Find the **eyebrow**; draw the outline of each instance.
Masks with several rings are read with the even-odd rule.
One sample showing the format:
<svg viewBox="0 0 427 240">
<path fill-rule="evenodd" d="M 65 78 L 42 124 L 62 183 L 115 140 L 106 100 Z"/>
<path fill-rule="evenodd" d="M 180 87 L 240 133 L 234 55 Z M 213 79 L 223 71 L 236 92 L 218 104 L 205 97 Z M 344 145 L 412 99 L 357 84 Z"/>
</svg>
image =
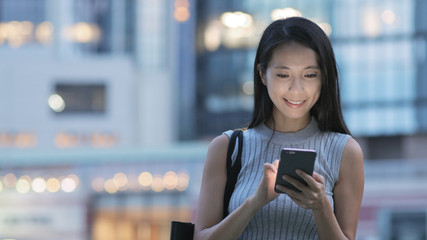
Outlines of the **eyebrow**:
<svg viewBox="0 0 427 240">
<path fill-rule="evenodd" d="M 315 65 L 311 65 L 304 68 L 305 69 L 314 69 L 319 70 L 320 68 L 319 66 Z M 286 69 L 290 70 L 290 68 L 286 66 L 280 65 L 279 66 L 275 66 L 274 69 Z"/>
</svg>

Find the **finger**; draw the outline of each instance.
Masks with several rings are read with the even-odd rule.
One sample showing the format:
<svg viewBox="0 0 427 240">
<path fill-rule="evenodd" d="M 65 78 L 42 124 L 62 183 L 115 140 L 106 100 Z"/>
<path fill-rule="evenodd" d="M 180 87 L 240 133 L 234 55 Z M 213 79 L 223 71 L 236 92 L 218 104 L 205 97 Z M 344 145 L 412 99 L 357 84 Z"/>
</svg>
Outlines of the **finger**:
<svg viewBox="0 0 427 240">
<path fill-rule="evenodd" d="M 277 168 L 272 164 L 268 163 L 264 163 L 264 173 L 268 173 L 266 172 L 271 171 L 274 173 L 278 172 L 277 171 Z"/>
<path fill-rule="evenodd" d="M 313 177 L 317 182 L 324 183 L 324 177 L 316 172 L 313 172 Z"/>
<path fill-rule="evenodd" d="M 278 169 L 279 164 L 279 160 L 278 159 L 274 161 L 273 164 L 276 169 Z"/>
<path fill-rule="evenodd" d="M 311 184 L 313 184 L 317 182 L 313 179 L 314 178 L 305 172 L 299 169 L 297 169 L 296 171 L 296 175 L 297 173 L 306 183 L 310 185 Z"/>
<path fill-rule="evenodd" d="M 287 175 L 283 175 L 283 179 L 288 182 L 301 191 L 303 191 L 305 187 L 306 188 L 305 184 L 304 184 L 300 181 L 294 178 Z"/>
<path fill-rule="evenodd" d="M 309 209 L 308 205 L 305 204 L 305 202 L 299 199 L 292 197 L 290 197 L 297 205 L 305 209 Z"/>
<path fill-rule="evenodd" d="M 292 199 L 295 201 L 296 200 L 301 202 L 301 192 L 298 192 L 294 190 L 281 185 L 276 185 L 276 188 L 286 194 Z"/>
</svg>

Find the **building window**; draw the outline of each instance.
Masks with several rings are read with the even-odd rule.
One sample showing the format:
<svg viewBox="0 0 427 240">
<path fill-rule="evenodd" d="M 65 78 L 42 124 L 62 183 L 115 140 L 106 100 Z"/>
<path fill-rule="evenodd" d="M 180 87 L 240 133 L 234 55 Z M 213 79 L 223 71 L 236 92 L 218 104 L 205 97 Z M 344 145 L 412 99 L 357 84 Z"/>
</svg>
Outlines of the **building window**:
<svg viewBox="0 0 427 240">
<path fill-rule="evenodd" d="M 397 211 L 390 213 L 389 224 L 390 229 L 384 229 L 384 233 L 381 239 L 402 240 L 421 240 L 426 239 L 427 235 L 426 224 L 426 211 Z"/>
<path fill-rule="evenodd" d="M 49 97 L 49 105 L 54 112 L 58 114 L 84 113 L 85 114 L 101 114 L 105 113 L 106 109 L 106 88 L 105 84 L 75 84 L 59 83 L 55 85 L 55 93 Z"/>
</svg>

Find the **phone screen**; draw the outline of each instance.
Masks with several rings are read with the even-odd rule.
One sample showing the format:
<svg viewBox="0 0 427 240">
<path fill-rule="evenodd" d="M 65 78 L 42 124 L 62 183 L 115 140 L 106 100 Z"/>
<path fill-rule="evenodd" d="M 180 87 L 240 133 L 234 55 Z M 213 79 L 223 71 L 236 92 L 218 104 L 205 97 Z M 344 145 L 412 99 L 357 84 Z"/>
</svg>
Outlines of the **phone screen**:
<svg viewBox="0 0 427 240">
<path fill-rule="evenodd" d="M 307 183 L 298 175 L 294 172 L 298 169 L 302 170 L 308 174 L 312 176 L 314 168 L 314 163 L 317 155 L 315 150 L 308 149 L 282 148 L 281 153 L 280 160 L 276 180 L 276 185 L 282 185 L 286 187 L 294 190 L 298 192 L 302 192 L 301 191 L 288 182 L 283 179 L 283 175 L 288 175 L 300 181 L 305 184 Z M 283 192 L 275 187 L 275 191 L 279 193 L 283 193 Z"/>
</svg>

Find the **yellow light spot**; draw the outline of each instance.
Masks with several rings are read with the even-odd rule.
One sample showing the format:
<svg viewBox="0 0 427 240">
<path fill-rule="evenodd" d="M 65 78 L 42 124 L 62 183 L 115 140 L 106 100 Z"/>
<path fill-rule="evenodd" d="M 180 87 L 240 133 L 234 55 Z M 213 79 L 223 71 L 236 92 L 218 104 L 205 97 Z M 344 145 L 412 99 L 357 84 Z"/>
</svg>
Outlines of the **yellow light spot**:
<svg viewBox="0 0 427 240">
<path fill-rule="evenodd" d="M 176 0 L 174 6 L 175 4 L 175 8 L 182 7 L 189 8 L 190 4 L 189 4 L 188 0 Z"/>
<path fill-rule="evenodd" d="M 151 173 L 147 172 L 144 172 L 139 175 L 138 180 L 141 186 L 145 189 L 150 188 L 148 187 L 152 184 L 153 180 L 153 175 L 152 177 Z"/>
<path fill-rule="evenodd" d="M 163 177 L 160 175 L 156 175 L 153 177 L 153 181 L 151 186 L 152 190 L 156 192 L 160 192 L 164 190 Z"/>
<path fill-rule="evenodd" d="M 364 34 L 369 37 L 376 37 L 380 34 L 381 30 L 381 26 L 378 14 L 375 8 L 368 7 L 363 10 L 362 24 L 364 33 Z"/>
<path fill-rule="evenodd" d="M 119 190 L 126 190 L 128 186 L 128 181 L 127 177 L 124 173 L 120 172 L 114 175 L 114 178 L 113 178 L 116 184 L 119 188 Z"/>
<path fill-rule="evenodd" d="M 391 24 L 395 22 L 396 17 L 394 12 L 392 10 L 386 9 L 388 10 L 384 10 L 381 15 L 382 20 L 387 24 Z"/>
<path fill-rule="evenodd" d="M 118 191 L 118 187 L 113 179 L 109 179 L 105 182 L 104 187 L 105 191 L 111 194 L 116 193 Z"/>
<path fill-rule="evenodd" d="M 165 174 L 163 179 L 163 183 L 166 189 L 171 190 L 175 189 L 177 186 L 178 180 L 176 172 L 170 171 L 166 173 Z"/>
<path fill-rule="evenodd" d="M 283 19 L 291 17 L 295 17 L 296 16 L 301 17 L 302 15 L 303 14 L 299 11 L 295 9 L 291 8 L 285 8 L 281 9 L 274 9 L 271 13 L 271 18 L 274 22 L 274 20 Z"/>
<path fill-rule="evenodd" d="M 32 34 L 34 27 L 33 23 L 28 21 L 25 21 L 21 22 L 21 24 L 20 28 L 21 34 L 26 35 L 27 35 L 27 37 Z"/>
<path fill-rule="evenodd" d="M 252 16 L 246 13 L 245 13 L 238 11 L 236 12 L 226 12 L 222 14 L 220 18 L 222 23 L 227 27 L 232 28 L 240 28 L 238 27 L 246 28 L 252 26 L 253 22 Z"/>
<path fill-rule="evenodd" d="M 254 93 L 254 87 L 252 79 L 251 81 L 247 81 L 243 83 L 242 87 L 242 91 L 247 95 L 253 95 Z"/>
<path fill-rule="evenodd" d="M 190 12 L 188 8 L 184 7 L 176 7 L 174 11 L 174 18 L 179 22 L 183 22 L 187 21 L 190 17 Z"/>
<path fill-rule="evenodd" d="M 177 185 L 176 189 L 179 191 L 184 191 L 188 188 L 190 177 L 188 173 L 184 172 L 178 174 L 178 178 Z"/>
<path fill-rule="evenodd" d="M 104 189 L 105 180 L 101 177 L 96 177 L 98 178 L 93 179 L 91 185 L 93 190 L 97 192 L 102 192 Z"/>
<path fill-rule="evenodd" d="M 35 34 L 36 38 L 40 43 L 47 44 L 52 42 L 53 36 L 53 30 L 54 28 L 52 23 L 50 22 L 41 22 L 36 28 Z"/>
<path fill-rule="evenodd" d="M 51 192 L 52 193 L 58 192 L 61 186 L 61 185 L 58 179 L 54 178 L 49 178 L 46 182 L 46 187 L 47 191 Z"/>
<path fill-rule="evenodd" d="M 325 34 L 329 36 L 332 32 L 332 28 L 330 24 L 325 22 L 321 22 L 323 23 L 318 23 L 319 27 L 325 32 Z"/>
<path fill-rule="evenodd" d="M 8 173 L 10 174 L 5 175 L 3 180 L 5 187 L 9 188 L 13 188 L 16 184 L 17 180 L 16 176 L 12 173 Z"/>
<path fill-rule="evenodd" d="M 16 185 L 16 188 L 17 192 L 24 194 L 24 193 L 28 193 L 30 191 L 31 187 L 30 183 L 27 179 L 23 178 L 21 178 L 17 181 Z"/>
<path fill-rule="evenodd" d="M 68 174 L 68 178 L 72 178 L 70 179 L 74 180 L 76 187 L 79 186 L 80 182 L 79 177 L 78 176 L 74 174 L 70 174 L 69 176 Z"/>
</svg>

